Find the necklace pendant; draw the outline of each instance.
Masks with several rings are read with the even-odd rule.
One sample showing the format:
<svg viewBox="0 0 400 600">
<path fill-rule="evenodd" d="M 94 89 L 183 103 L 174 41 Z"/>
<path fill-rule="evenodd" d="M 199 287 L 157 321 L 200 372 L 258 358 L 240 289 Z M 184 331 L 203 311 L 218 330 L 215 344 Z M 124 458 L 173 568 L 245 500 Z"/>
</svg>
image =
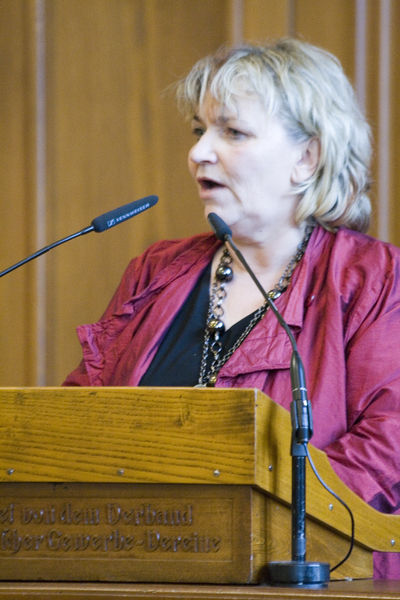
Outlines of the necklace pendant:
<svg viewBox="0 0 400 600">
<path fill-rule="evenodd" d="M 233 278 L 233 272 L 232 268 L 228 265 L 222 264 L 220 264 L 217 269 L 215 275 L 217 280 L 221 282 L 230 282 Z"/>
<path fill-rule="evenodd" d="M 224 334 L 225 328 L 223 321 L 219 319 L 214 317 L 209 320 L 207 324 L 207 328 L 210 333 L 211 334 L 215 336 L 219 336 Z"/>
<path fill-rule="evenodd" d="M 217 373 L 212 373 L 209 377 L 207 385 L 207 387 L 215 387 L 215 386 L 217 379 Z"/>
</svg>

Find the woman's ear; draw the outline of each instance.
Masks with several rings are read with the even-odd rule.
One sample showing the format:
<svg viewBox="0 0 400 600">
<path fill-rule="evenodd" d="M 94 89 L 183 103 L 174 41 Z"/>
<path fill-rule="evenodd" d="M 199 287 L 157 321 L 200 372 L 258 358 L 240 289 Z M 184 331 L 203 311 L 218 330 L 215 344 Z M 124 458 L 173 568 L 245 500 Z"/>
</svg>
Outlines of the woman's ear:
<svg viewBox="0 0 400 600">
<path fill-rule="evenodd" d="M 298 161 L 293 168 L 292 177 L 292 183 L 297 184 L 301 184 L 313 175 L 318 165 L 320 157 L 320 139 L 313 137 L 305 143 L 302 147 L 301 155 Z"/>
</svg>

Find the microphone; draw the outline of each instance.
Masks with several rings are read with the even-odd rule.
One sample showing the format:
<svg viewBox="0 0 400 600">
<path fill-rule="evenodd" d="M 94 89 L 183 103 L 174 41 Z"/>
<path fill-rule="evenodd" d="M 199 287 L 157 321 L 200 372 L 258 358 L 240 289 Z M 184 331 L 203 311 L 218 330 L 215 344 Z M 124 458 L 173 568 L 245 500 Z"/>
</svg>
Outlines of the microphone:
<svg viewBox="0 0 400 600">
<path fill-rule="evenodd" d="M 155 205 L 158 201 L 158 196 L 151 195 L 146 197 L 129 203 L 100 215 L 92 220 L 91 225 L 75 233 L 65 237 L 37 251 L 15 264 L 0 272 L 1 277 L 54 248 L 70 240 L 93 231 L 97 233 L 107 230 L 141 213 Z"/>
<path fill-rule="evenodd" d="M 137 200 L 110 211 L 93 219 L 91 223 L 91 228 L 96 232 L 102 232 L 131 218 L 155 205 L 158 201 L 158 196 L 152 195 L 141 199 Z"/>
<path fill-rule="evenodd" d="M 290 410 L 292 429 L 292 444 L 291 448 L 292 464 L 292 561 L 276 561 L 268 563 L 265 574 L 268 581 L 274 585 L 286 585 L 306 587 L 325 587 L 329 579 L 329 563 L 306 562 L 306 547 L 305 524 L 306 513 L 305 506 L 305 459 L 307 455 L 306 445 L 312 436 L 313 432 L 311 405 L 308 401 L 304 368 L 293 333 L 280 313 L 273 300 L 265 290 L 240 251 L 232 240 L 232 231 L 224 221 L 215 213 L 210 213 L 207 218 L 215 233 L 216 237 L 231 249 L 248 273 L 259 290 L 288 336 L 292 347 L 292 354 L 290 368 L 292 399 Z"/>
</svg>

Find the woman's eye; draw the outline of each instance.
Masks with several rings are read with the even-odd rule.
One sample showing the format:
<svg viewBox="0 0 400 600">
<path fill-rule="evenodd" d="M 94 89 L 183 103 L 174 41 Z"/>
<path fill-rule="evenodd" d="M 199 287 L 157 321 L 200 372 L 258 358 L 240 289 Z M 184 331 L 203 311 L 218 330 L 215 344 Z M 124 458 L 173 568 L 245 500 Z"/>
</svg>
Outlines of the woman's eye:
<svg viewBox="0 0 400 600">
<path fill-rule="evenodd" d="M 242 131 L 238 130 L 234 128 L 228 128 L 227 132 L 229 136 L 235 139 L 240 139 L 244 137 L 245 137 L 246 134 Z"/>
<path fill-rule="evenodd" d="M 204 129 L 200 127 L 195 127 L 192 130 L 192 134 L 197 138 L 201 138 L 204 133 Z"/>
</svg>

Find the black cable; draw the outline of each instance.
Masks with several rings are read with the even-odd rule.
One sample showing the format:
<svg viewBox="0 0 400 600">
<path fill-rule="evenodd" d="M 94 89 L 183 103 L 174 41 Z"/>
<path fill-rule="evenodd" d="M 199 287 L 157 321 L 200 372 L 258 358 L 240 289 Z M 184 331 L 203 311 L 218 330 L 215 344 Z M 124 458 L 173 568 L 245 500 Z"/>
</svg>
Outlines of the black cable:
<svg viewBox="0 0 400 600">
<path fill-rule="evenodd" d="M 308 445 L 304 444 L 305 451 L 310 465 L 314 473 L 318 480 L 323 486 L 337 501 L 341 503 L 348 512 L 350 517 L 351 525 L 351 530 L 350 547 L 347 553 L 343 559 L 333 567 L 329 570 L 332 572 L 342 565 L 350 556 L 354 546 L 355 530 L 355 523 L 353 514 L 351 510 L 347 504 L 323 481 L 321 477 L 317 471 L 315 466 L 310 455 Z"/>
</svg>

